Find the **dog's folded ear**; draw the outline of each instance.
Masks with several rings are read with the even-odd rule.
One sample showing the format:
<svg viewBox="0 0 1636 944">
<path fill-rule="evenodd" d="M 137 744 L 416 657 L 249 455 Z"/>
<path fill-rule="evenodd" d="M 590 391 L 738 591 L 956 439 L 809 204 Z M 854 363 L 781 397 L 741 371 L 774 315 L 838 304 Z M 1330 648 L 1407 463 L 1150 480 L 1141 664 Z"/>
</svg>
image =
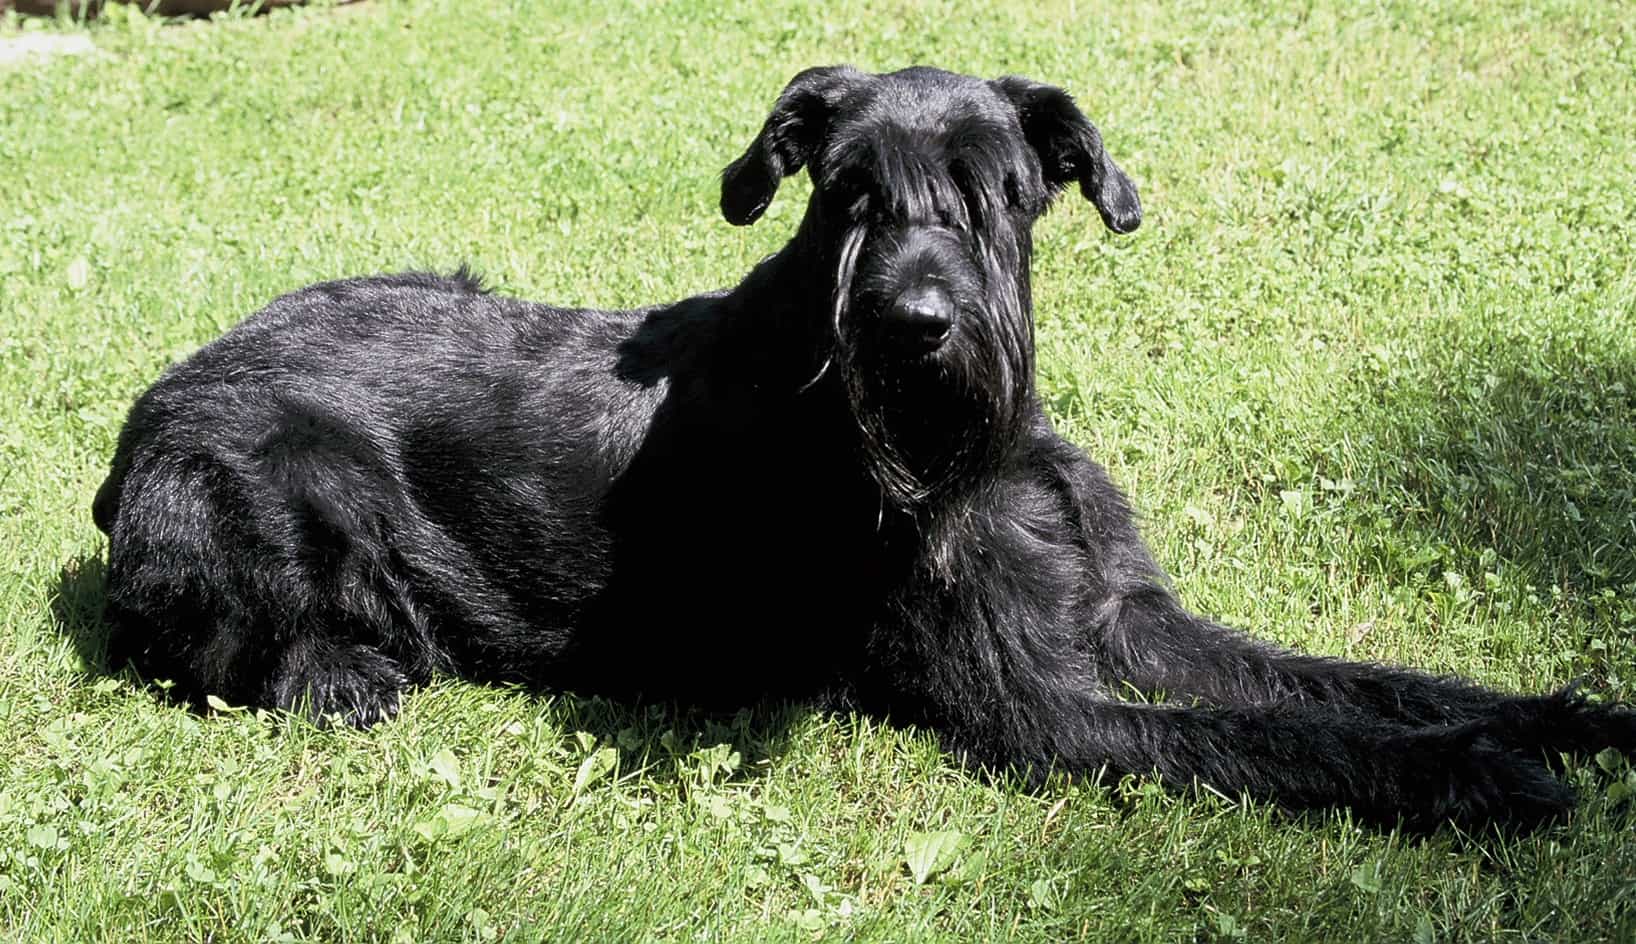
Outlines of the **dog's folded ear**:
<svg viewBox="0 0 1636 944">
<path fill-rule="evenodd" d="M 795 76 L 783 90 L 761 130 L 743 155 L 723 170 L 721 208 L 726 220 L 735 225 L 746 225 L 758 219 L 770 203 L 782 179 L 799 170 L 812 158 L 842 97 L 864 77 L 850 66 L 808 68 Z"/>
<path fill-rule="evenodd" d="M 1076 180 L 1085 198 L 1095 205 L 1106 226 L 1115 233 L 1130 233 L 1139 227 L 1142 215 L 1136 186 L 1105 152 L 1100 133 L 1062 89 L 1012 75 L 994 81 L 993 85 L 1015 105 L 1026 141 L 1038 154 L 1046 183 L 1054 194 Z"/>
</svg>

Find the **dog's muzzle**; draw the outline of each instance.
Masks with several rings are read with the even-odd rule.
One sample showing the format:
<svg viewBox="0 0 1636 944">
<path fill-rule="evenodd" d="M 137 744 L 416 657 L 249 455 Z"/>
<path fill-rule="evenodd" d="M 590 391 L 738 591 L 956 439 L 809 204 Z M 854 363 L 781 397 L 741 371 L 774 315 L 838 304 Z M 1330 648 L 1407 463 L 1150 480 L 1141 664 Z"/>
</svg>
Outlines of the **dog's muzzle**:
<svg viewBox="0 0 1636 944">
<path fill-rule="evenodd" d="M 928 353 L 937 349 L 948 339 L 955 325 L 956 307 L 950 293 L 935 283 L 922 283 L 910 287 L 897 295 L 882 313 L 885 325 L 893 340 L 905 349 L 919 353 Z"/>
</svg>

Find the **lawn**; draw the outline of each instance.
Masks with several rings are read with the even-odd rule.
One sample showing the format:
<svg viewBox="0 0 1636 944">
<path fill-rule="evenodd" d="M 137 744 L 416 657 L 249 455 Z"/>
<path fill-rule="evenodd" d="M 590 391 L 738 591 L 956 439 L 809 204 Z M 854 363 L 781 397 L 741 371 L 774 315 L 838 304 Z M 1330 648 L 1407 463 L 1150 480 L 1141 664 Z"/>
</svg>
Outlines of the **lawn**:
<svg viewBox="0 0 1636 944">
<path fill-rule="evenodd" d="M 1569 770 L 1584 802 L 1574 820 L 1528 837 L 1404 836 L 1357 827 L 1344 813 L 1298 818 L 1229 797 L 1172 795 L 1147 782 L 1055 782 L 1034 791 L 951 764 L 927 733 L 783 705 L 727 718 L 444 681 L 411 695 L 398 721 L 361 733 L 227 709 L 204 717 L 168 706 L 101 662 L 101 539 L 88 514 L 127 405 L 160 371 L 283 290 L 338 275 L 472 263 L 503 293 L 578 305 L 633 306 L 727 285 L 792 232 L 808 185 L 793 178 L 758 226 L 730 228 L 716 212 L 718 171 L 744 147 L 787 77 L 806 65 L 845 61 L 880 70 L 922 61 L 980 75 L 1023 74 L 1071 89 L 1142 190 L 1148 218 L 1134 237 L 1107 236 L 1090 205 L 1067 198 L 1035 230 L 1040 392 L 1060 430 L 1105 464 L 1143 512 L 1145 531 L 1190 606 L 1312 652 L 1412 663 L 1514 689 L 1546 689 L 1579 677 L 1607 696 L 1636 700 L 1636 20 L 1605 0 L 1499 3 L 1035 3 L 998 15 L 942 3 L 466 3 L 430 0 L 168 24 L 119 11 L 93 26 L 0 20 L 0 44 L 37 32 L 88 36 L 92 52 L 0 63 L 0 937 L 22 940 L 912 941 L 1035 940 L 1631 941 L 1636 938 L 1636 774 L 1611 754 Z"/>
</svg>

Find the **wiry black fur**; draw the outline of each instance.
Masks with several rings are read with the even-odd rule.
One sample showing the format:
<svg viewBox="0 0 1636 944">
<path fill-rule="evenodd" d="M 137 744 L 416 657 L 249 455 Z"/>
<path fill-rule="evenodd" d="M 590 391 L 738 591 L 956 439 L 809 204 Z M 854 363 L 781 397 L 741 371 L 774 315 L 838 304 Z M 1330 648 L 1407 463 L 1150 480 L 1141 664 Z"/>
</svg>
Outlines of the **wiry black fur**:
<svg viewBox="0 0 1636 944">
<path fill-rule="evenodd" d="M 747 152 L 723 174 L 722 213 L 737 225 L 756 220 L 785 176 L 807 167 L 816 187 L 795 238 L 730 290 L 640 311 L 564 310 L 485 294 L 470 276 L 401 275 L 326 283 L 288 294 L 170 371 L 134 405 L 94 513 L 110 540 L 107 609 L 113 654 L 195 696 L 311 711 L 365 725 L 394 714 L 404 687 L 442 672 L 590 692 L 733 705 L 764 697 L 840 697 L 860 709 L 928 726 L 971 762 L 1022 769 L 1151 773 L 1304 808 L 1344 805 L 1377 822 L 1531 825 L 1565 812 L 1572 797 L 1546 766 L 1553 751 L 1636 748 L 1633 714 L 1572 695 L 1513 696 L 1411 671 L 1296 655 L 1250 639 L 1183 610 L 1137 533 L 1127 502 L 1098 465 L 1053 432 L 1035 394 L 1029 267 L 1031 226 L 1061 189 L 1075 183 L 1115 232 L 1141 221 L 1136 189 L 1105 153 L 1099 133 L 1061 90 L 1014 77 L 988 82 L 923 68 L 877 76 L 842 67 L 804 71 L 791 82 Z M 1120 700 L 1127 686 L 1180 700 L 1159 706 Z"/>
</svg>

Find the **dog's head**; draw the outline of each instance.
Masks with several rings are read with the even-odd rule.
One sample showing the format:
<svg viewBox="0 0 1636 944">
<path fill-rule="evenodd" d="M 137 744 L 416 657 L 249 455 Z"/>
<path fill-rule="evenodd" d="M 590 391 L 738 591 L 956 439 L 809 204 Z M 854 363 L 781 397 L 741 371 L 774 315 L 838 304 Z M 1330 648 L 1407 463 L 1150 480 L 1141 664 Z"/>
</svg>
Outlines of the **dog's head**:
<svg viewBox="0 0 1636 944">
<path fill-rule="evenodd" d="M 1032 398 L 1033 346 L 1029 270 L 1031 228 L 1057 195 L 1074 182 L 1113 232 L 1130 233 L 1142 219 L 1136 188 L 1104 151 L 1099 132 L 1063 90 L 1013 76 L 989 81 L 921 67 L 875 76 L 844 66 L 810 69 L 792 79 L 746 152 L 723 172 L 721 207 L 732 224 L 750 224 L 765 211 L 783 178 L 806 166 L 815 187 L 799 235 L 804 255 L 834 273 L 833 296 L 818 307 L 830 322 L 834 353 L 876 474 L 889 497 L 914 504 L 977 462 L 967 461 L 1007 445 Z"/>
</svg>

